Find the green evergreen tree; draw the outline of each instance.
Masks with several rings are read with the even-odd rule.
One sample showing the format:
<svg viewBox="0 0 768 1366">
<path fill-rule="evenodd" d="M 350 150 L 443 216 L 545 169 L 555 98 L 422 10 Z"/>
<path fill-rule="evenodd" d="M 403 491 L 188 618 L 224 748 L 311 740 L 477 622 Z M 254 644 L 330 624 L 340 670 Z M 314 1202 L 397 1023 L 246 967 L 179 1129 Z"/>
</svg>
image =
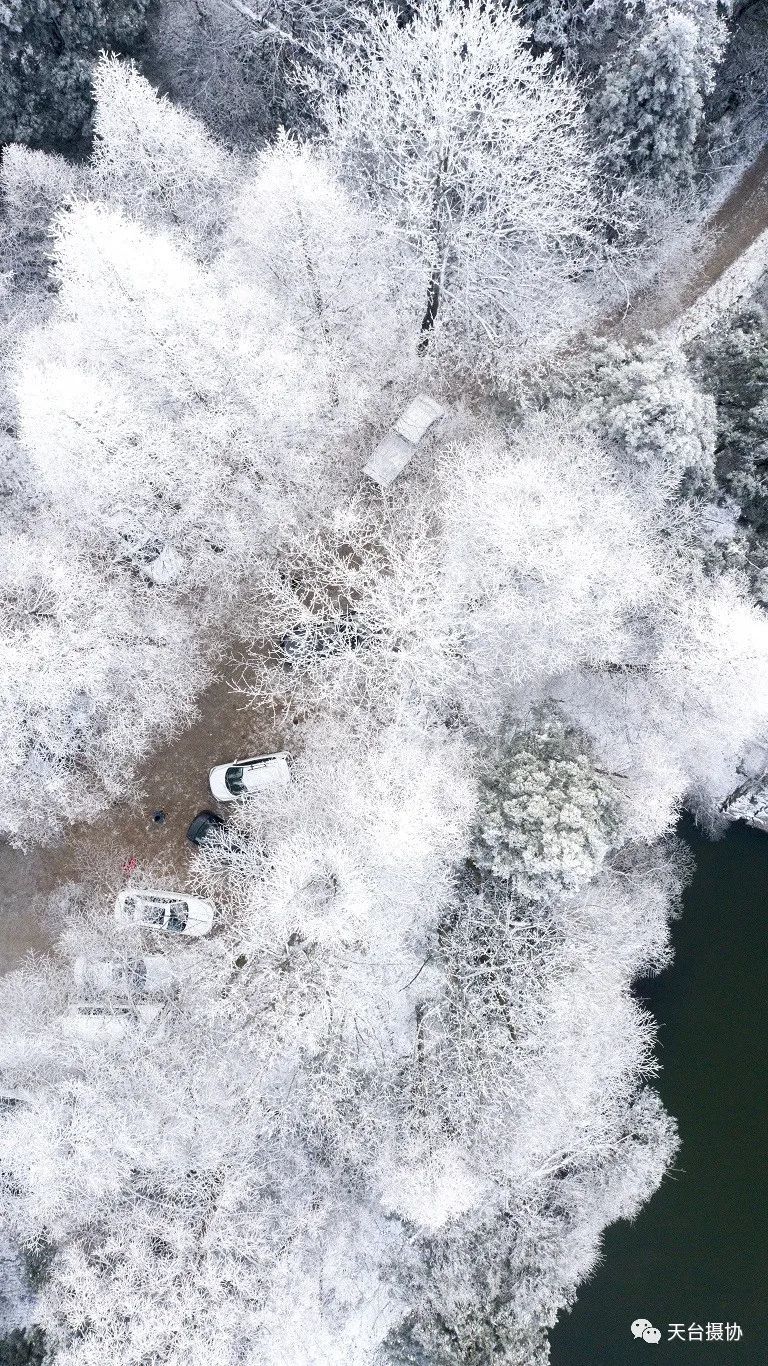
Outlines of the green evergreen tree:
<svg viewBox="0 0 768 1366">
<path fill-rule="evenodd" d="M 614 802 L 592 763 L 585 740 L 551 704 L 537 708 L 526 723 L 516 725 L 504 736 L 497 763 L 481 784 L 478 828 L 472 858 L 478 867 L 506 884 L 522 899 L 535 903 L 572 893 L 591 879 L 606 855 L 618 824 Z"/>
</svg>

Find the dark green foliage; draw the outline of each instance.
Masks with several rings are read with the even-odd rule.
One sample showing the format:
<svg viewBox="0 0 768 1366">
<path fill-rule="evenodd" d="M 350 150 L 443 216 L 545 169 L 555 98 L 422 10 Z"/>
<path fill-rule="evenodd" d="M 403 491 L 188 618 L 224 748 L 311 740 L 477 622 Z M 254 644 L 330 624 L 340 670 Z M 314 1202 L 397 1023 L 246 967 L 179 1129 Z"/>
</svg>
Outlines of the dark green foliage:
<svg viewBox="0 0 768 1366">
<path fill-rule="evenodd" d="M 143 34 L 149 0 L 0 0 L 0 145 L 18 141 L 43 150 L 74 151 L 87 143 L 91 124 L 91 67 L 101 50 L 129 53 L 134 51 Z"/>
<path fill-rule="evenodd" d="M 44 1335 L 41 1329 L 35 1327 L 28 1329 L 14 1329 L 5 1337 L 0 1339 L 0 1366 L 43 1366 L 46 1360 L 46 1347 Z"/>
<path fill-rule="evenodd" d="M 739 503 L 743 520 L 759 539 L 768 538 L 768 311 L 758 303 L 753 303 L 718 331 L 701 357 L 702 382 L 715 398 L 717 417 L 716 478 L 721 489 Z"/>
</svg>

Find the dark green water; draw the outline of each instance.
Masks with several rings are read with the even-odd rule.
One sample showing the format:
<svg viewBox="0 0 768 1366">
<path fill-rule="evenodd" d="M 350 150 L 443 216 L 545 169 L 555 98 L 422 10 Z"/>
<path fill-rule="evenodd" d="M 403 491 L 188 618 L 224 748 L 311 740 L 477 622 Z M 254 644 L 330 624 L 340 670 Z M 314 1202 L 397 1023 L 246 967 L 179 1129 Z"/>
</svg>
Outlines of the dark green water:
<svg viewBox="0 0 768 1366">
<path fill-rule="evenodd" d="M 552 1366 L 620 1366 L 645 1362 L 662 1366 L 700 1366 L 704 1363 L 768 1366 L 768 1165 L 768 1036 L 766 1003 L 768 946 L 768 835 L 735 824 L 724 839 L 711 844 L 686 820 L 680 828 L 696 859 L 696 872 L 685 897 L 682 919 L 673 926 L 675 962 L 665 974 L 639 984 L 639 992 L 658 1021 L 662 1073 L 657 1085 L 666 1107 L 677 1118 L 682 1144 L 675 1169 L 632 1225 L 623 1221 L 607 1231 L 601 1265 L 552 1334 Z M 689 1341 L 689 1325 L 740 1324 L 741 1341 Z M 658 1345 L 632 1338 L 630 1323 L 641 1316 L 663 1331 Z M 669 1341 L 669 1323 L 685 1324 L 686 1341 Z"/>
</svg>

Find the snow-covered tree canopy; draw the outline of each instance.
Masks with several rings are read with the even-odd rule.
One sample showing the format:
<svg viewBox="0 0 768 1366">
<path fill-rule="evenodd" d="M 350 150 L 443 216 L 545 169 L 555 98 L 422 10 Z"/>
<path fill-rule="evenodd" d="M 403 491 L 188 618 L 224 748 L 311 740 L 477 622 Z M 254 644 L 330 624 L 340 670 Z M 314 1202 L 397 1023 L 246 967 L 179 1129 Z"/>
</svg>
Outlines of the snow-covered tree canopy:
<svg viewBox="0 0 768 1366">
<path fill-rule="evenodd" d="M 644 212 L 653 225 L 694 176 L 705 101 L 725 36 L 715 0 L 379 4 L 346 10 L 334 0 L 305 0 L 285 10 L 224 0 L 166 0 L 152 12 L 155 71 L 178 59 L 176 91 L 211 117 L 224 87 L 238 97 L 214 133 L 126 64 L 104 57 L 94 75 L 93 155 L 76 164 L 16 146 L 3 154 L 0 262 L 0 758 L 6 782 L 0 835 L 22 847 L 69 832 L 68 869 L 82 852 L 80 825 L 108 806 L 142 826 L 136 764 L 187 722 L 204 686 L 237 651 L 243 706 L 234 761 L 284 744 L 287 782 L 220 805 L 221 822 L 196 851 L 121 868 L 133 891 L 174 883 L 214 904 L 211 932 L 195 939 L 114 919 L 113 836 L 94 830 L 80 884 L 56 888 L 57 952 L 6 979 L 0 1009 L 0 1248 L 39 1268 L 32 1310 L 54 1366 L 546 1366 L 548 1330 L 595 1264 L 606 1225 L 634 1214 L 657 1187 L 676 1150 L 675 1127 L 655 1092 L 654 1026 L 632 984 L 669 961 L 668 923 L 687 871 L 671 831 L 683 806 L 714 823 L 745 753 L 768 733 L 768 622 L 751 593 L 768 558 L 761 510 L 763 315 L 758 305 L 712 335 L 700 357 L 655 334 L 630 344 L 598 304 L 641 268 L 628 245 Z M 443 412 L 387 489 L 363 473 L 372 451 L 419 394 Z M 201 727 L 225 749 L 220 713 L 203 697 Z M 242 88 L 257 63 L 257 98 Z"/>
<path fill-rule="evenodd" d="M 435 326 L 464 368 L 489 366 L 502 376 L 520 365 L 519 348 L 537 351 L 575 324 L 581 305 L 576 281 L 592 253 L 598 212 L 578 92 L 547 60 L 532 57 L 523 32 L 502 3 L 425 0 L 406 24 L 386 8 L 372 13 L 360 37 L 344 47 L 319 86 L 322 119 L 346 179 L 365 190 L 378 214 L 412 247 L 419 265 L 418 287 L 425 331 Z"/>
<path fill-rule="evenodd" d="M 371 415 L 379 407 L 381 381 L 399 384 L 414 362 L 415 316 L 398 301 L 410 268 L 395 240 L 382 241 L 366 213 L 339 184 L 324 154 L 282 139 L 251 165 L 240 164 L 219 149 L 196 122 L 158 98 L 133 68 L 106 60 L 97 76 L 96 150 L 87 172 L 68 177 L 38 154 L 16 152 L 4 174 L 18 249 L 38 257 L 44 284 L 48 256 L 55 297 L 44 293 L 33 311 L 14 304 L 7 327 L 17 329 L 10 352 L 8 410 L 8 481 L 22 499 L 38 503 L 40 527 L 18 552 L 18 574 L 33 563 L 38 536 L 49 536 L 62 561 L 50 570 L 65 581 L 89 582 L 73 631 L 90 641 L 97 620 L 99 648 L 69 694 L 68 667 L 47 674 L 39 704 L 22 681 L 39 667 L 40 637 L 13 625 L 14 687 L 7 692 L 6 758 L 11 772 L 28 763 L 28 729 L 44 734 L 43 714 L 68 717 L 75 706 L 83 724 L 56 723 L 58 747 L 35 794 L 36 816 L 14 797 L 13 837 L 56 825 L 87 787 L 91 812 L 104 799 L 104 753 L 122 782 L 156 726 L 147 704 L 145 722 L 137 723 L 135 706 L 145 693 L 137 686 L 117 734 L 133 737 L 120 755 L 96 738 L 106 695 L 117 714 L 121 687 L 131 693 L 129 674 L 104 666 L 120 687 L 104 691 L 95 657 L 118 658 L 135 636 L 155 643 L 156 669 L 145 680 L 164 699 L 157 716 L 166 728 L 192 696 L 188 671 L 164 666 L 165 642 L 189 640 L 178 655 L 200 659 L 199 637 L 244 581 L 270 564 L 287 530 L 308 524 L 357 478 Z M 47 650 L 72 660 L 65 636 L 54 626 Z M 38 198 L 36 214 L 21 211 L 27 191 Z M 196 613 L 177 609 L 195 592 Z"/>
</svg>

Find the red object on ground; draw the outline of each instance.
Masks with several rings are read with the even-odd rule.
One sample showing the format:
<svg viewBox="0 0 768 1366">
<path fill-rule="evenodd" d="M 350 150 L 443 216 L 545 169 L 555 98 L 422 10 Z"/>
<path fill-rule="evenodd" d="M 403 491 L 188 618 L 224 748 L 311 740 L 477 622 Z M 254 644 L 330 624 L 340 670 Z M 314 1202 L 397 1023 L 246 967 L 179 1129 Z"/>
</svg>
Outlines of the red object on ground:
<svg viewBox="0 0 768 1366">
<path fill-rule="evenodd" d="M 137 860 L 135 856 L 133 856 L 122 865 L 122 871 L 124 875 L 129 876 L 137 867 Z"/>
</svg>

